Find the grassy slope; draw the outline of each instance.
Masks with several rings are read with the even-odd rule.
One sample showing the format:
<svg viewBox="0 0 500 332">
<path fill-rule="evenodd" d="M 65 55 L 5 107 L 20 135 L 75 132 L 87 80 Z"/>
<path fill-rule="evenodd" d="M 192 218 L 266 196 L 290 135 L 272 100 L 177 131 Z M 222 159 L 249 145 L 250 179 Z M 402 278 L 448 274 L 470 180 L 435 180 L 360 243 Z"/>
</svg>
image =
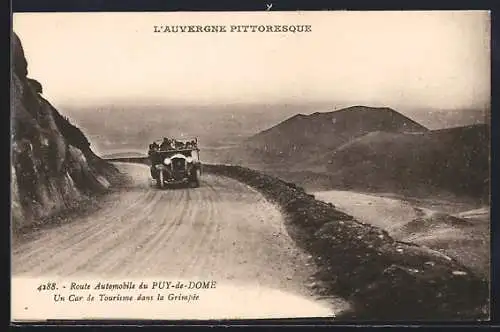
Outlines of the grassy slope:
<svg viewBox="0 0 500 332">
<path fill-rule="evenodd" d="M 246 145 L 218 152 L 214 159 L 227 163 L 240 164 L 266 171 L 272 174 L 297 183 L 311 190 L 346 189 L 383 193 L 390 192 L 409 196 L 444 195 L 471 198 L 481 203 L 486 203 L 489 198 L 489 127 L 485 125 L 475 125 L 439 130 L 427 131 L 415 125 L 412 131 L 402 131 L 395 125 L 375 126 L 376 120 L 364 121 L 362 127 L 355 115 L 351 118 L 344 114 L 344 120 L 350 124 L 348 129 L 336 128 L 317 132 L 312 129 L 320 127 L 334 112 L 326 115 L 316 115 L 312 120 L 304 116 L 294 117 L 254 137 Z M 372 113 L 377 116 L 391 114 L 386 111 Z"/>
<path fill-rule="evenodd" d="M 368 134 L 316 159 L 312 164 L 325 166 L 326 171 L 338 185 L 347 184 L 354 187 L 361 188 L 365 186 L 371 189 L 400 192 L 409 192 L 413 190 L 440 189 L 460 195 L 475 197 L 487 202 L 489 194 L 488 190 L 489 168 L 489 133 L 486 124 L 433 131 L 417 135 L 411 134 L 376 132 Z"/>
</svg>

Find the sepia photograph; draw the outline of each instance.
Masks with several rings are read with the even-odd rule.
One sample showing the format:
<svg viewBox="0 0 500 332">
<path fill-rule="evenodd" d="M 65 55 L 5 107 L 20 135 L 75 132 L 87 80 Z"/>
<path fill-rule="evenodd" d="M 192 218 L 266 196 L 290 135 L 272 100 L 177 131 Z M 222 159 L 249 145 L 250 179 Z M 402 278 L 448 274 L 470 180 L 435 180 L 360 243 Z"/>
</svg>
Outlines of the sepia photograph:
<svg viewBox="0 0 500 332">
<path fill-rule="evenodd" d="M 105 12 L 13 13 L 11 41 L 11 322 L 108 320 L 221 320 L 322 318 L 333 322 L 484 321 L 490 320 L 490 118 L 491 114 L 490 57 L 490 12 L 483 11 L 268 11 L 256 12 Z"/>
</svg>

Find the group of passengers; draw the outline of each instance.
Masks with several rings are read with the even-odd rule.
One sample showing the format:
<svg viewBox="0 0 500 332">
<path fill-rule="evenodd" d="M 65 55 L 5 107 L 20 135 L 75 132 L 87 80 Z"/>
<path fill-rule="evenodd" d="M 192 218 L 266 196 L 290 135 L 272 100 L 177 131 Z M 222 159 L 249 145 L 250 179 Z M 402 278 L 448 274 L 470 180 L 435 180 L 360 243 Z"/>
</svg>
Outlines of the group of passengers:
<svg viewBox="0 0 500 332">
<path fill-rule="evenodd" d="M 196 140 L 186 141 L 188 142 L 177 141 L 179 140 L 164 137 L 162 142 L 159 144 L 155 142 L 149 145 L 149 149 L 150 153 L 154 151 L 166 151 L 170 150 L 187 149 L 195 149 L 197 146 Z"/>
</svg>

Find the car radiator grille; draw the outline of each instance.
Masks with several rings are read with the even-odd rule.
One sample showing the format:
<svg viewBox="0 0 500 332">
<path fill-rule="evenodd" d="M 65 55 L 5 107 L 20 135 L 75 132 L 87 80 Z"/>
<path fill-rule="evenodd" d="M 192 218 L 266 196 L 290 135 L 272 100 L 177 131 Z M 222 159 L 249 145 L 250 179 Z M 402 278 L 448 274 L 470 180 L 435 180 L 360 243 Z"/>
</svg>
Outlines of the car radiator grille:
<svg viewBox="0 0 500 332">
<path fill-rule="evenodd" d="M 176 171 L 185 170 L 185 164 L 186 164 L 184 159 L 177 158 L 173 160 L 172 161 L 173 170 Z"/>
<path fill-rule="evenodd" d="M 179 180 L 180 180 L 186 176 L 186 163 L 184 159 L 180 159 L 175 158 L 177 159 L 172 160 L 172 171 L 174 179 Z"/>
</svg>

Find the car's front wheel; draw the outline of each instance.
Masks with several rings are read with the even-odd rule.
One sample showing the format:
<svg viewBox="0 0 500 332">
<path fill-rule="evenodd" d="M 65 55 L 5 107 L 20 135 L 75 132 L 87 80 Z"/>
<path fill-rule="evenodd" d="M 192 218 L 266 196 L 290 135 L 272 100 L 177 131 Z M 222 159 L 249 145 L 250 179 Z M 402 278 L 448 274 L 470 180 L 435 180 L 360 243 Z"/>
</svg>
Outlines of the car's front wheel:
<svg viewBox="0 0 500 332">
<path fill-rule="evenodd" d="M 157 185 L 159 189 L 160 187 L 160 189 L 164 188 L 164 172 L 162 171 L 160 171 L 157 179 Z"/>
</svg>

